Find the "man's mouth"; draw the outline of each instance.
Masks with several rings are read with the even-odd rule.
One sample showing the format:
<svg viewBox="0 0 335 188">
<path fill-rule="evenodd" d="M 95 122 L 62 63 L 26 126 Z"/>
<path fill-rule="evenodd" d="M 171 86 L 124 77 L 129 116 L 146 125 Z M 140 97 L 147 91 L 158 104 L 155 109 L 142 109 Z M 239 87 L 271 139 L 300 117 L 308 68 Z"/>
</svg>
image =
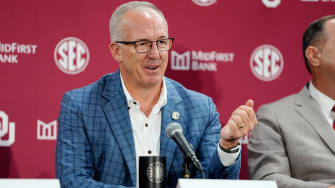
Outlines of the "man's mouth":
<svg viewBox="0 0 335 188">
<path fill-rule="evenodd" d="M 155 70 L 160 66 L 147 66 L 146 68 L 150 70 Z"/>
</svg>

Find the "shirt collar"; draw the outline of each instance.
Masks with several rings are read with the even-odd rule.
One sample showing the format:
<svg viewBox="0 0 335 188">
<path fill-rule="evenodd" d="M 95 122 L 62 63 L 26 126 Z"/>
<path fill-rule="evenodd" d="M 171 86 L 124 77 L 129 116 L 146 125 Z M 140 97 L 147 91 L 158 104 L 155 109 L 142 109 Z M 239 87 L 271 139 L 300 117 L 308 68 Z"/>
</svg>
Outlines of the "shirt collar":
<svg viewBox="0 0 335 188">
<path fill-rule="evenodd" d="M 160 96 L 158 101 L 154 106 L 152 111 L 155 112 L 158 110 L 159 111 L 167 102 L 167 92 L 166 88 L 165 77 L 163 77 L 163 82 L 161 91 Z M 134 102 L 138 104 L 139 106 L 139 102 L 134 99 L 133 98 L 130 94 L 126 87 L 122 78 L 122 74 L 120 72 L 120 75 L 123 91 L 126 97 L 128 106 L 129 106 L 135 103 Z"/>
<path fill-rule="evenodd" d="M 332 109 L 335 104 L 335 100 L 331 99 L 331 98 L 324 94 L 316 88 L 315 87 L 312 82 L 310 80 L 309 89 L 311 95 L 318 104 L 320 106 L 321 110 L 324 114 L 333 114 L 334 117 L 334 113 L 332 113 Z"/>
</svg>

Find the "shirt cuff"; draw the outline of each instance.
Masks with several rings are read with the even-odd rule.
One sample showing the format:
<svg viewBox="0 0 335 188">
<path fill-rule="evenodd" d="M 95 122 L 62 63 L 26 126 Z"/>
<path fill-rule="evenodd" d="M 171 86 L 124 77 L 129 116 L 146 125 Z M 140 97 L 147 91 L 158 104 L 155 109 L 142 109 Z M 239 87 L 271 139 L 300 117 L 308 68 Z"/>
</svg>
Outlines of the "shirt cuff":
<svg viewBox="0 0 335 188">
<path fill-rule="evenodd" d="M 222 164 L 222 165 L 227 167 L 235 163 L 241 151 L 241 145 L 239 145 L 239 149 L 238 152 L 234 153 L 227 153 L 221 150 L 219 146 L 219 144 L 218 142 L 217 149 L 220 160 Z"/>
</svg>

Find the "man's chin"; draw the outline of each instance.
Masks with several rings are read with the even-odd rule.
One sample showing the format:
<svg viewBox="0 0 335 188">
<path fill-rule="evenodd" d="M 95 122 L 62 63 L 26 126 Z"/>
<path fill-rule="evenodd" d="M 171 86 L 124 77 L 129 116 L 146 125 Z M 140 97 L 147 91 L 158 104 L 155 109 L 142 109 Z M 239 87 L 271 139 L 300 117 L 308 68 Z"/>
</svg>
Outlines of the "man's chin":
<svg viewBox="0 0 335 188">
<path fill-rule="evenodd" d="M 145 85 L 146 85 L 146 87 L 150 88 L 155 87 L 159 85 L 161 85 L 163 80 L 162 81 L 162 77 L 158 77 L 160 78 L 153 78 L 155 79 L 151 78 L 151 79 L 147 81 Z"/>
</svg>

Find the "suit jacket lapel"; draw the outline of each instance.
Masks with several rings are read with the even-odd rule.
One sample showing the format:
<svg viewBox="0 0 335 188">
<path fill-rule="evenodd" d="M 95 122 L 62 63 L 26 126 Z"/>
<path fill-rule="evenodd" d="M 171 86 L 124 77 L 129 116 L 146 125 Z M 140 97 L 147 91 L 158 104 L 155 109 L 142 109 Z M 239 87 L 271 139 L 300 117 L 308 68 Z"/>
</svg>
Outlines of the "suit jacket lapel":
<svg viewBox="0 0 335 188">
<path fill-rule="evenodd" d="M 120 74 L 119 71 L 107 80 L 104 88 L 103 95 L 108 101 L 103 107 L 106 117 L 109 123 L 109 125 L 118 144 L 122 154 L 126 162 L 128 168 L 130 172 L 131 178 L 135 187 L 136 183 L 136 157 L 134 140 L 133 135 L 128 108 L 125 95 L 123 93 L 122 86 L 120 78 Z"/>
<path fill-rule="evenodd" d="M 174 87 L 171 83 L 169 79 L 164 79 L 166 80 L 167 94 L 167 104 L 163 107 L 162 112 L 162 116 L 160 146 L 160 155 L 166 157 L 166 177 L 168 177 L 169 170 L 171 165 L 173 156 L 177 146 L 175 142 L 166 135 L 165 131 L 167 127 L 168 124 L 172 122 L 176 122 L 180 123 L 182 127 L 184 126 L 183 119 L 184 110 L 180 107 L 182 106 L 177 104 L 181 102 L 181 98 L 178 94 Z M 179 119 L 174 119 L 172 118 L 172 114 L 173 112 L 177 112 L 181 115 Z"/>
<path fill-rule="evenodd" d="M 334 152 L 335 152 L 335 144 L 334 146 L 335 140 L 334 133 L 332 132 L 328 122 L 320 110 L 318 105 L 314 100 L 310 94 L 307 87 L 304 87 L 303 90 L 298 93 L 296 100 L 296 110 L 309 124 L 320 136 L 329 148 Z"/>
</svg>

